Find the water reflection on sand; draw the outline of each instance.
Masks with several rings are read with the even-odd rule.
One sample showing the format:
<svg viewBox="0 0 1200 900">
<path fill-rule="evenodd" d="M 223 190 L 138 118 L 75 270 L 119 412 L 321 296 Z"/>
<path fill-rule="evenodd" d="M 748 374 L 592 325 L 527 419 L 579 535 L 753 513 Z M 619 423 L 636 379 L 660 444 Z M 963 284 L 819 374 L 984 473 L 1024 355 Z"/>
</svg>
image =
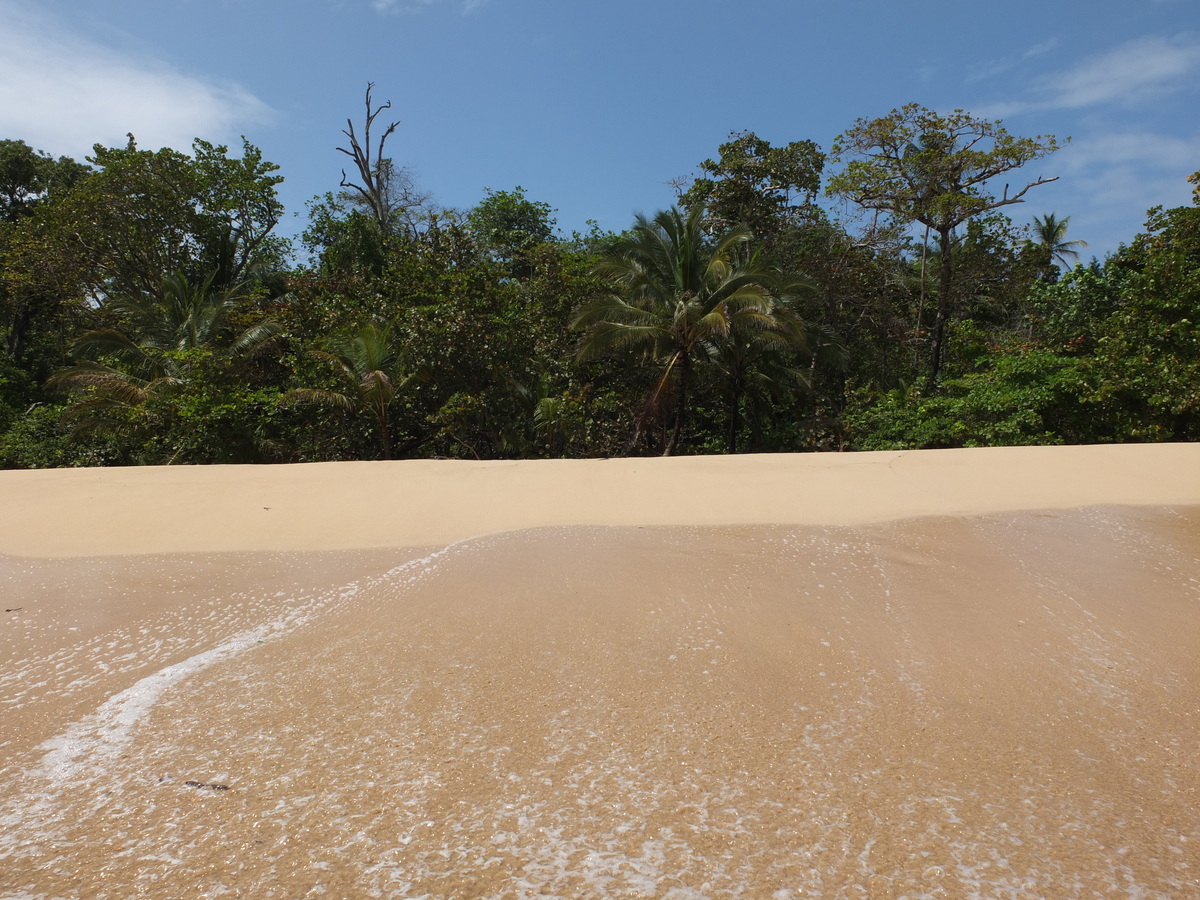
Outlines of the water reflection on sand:
<svg viewBox="0 0 1200 900">
<path fill-rule="evenodd" d="M 439 550 L 353 556 L 158 558 L 102 562 L 8 560 L 9 582 L 24 594 L 0 632 L 0 747 L 7 790 L 0 804 L 0 895 L 43 897 L 570 897 L 979 898 L 1200 896 L 1200 766 L 1193 751 L 1200 743 L 1200 510 L 1103 509 L 915 520 L 865 527 L 753 527 L 714 529 L 552 528 L 483 537 Z M 45 586 L 73 582 L 94 601 L 88 609 Z"/>
</svg>

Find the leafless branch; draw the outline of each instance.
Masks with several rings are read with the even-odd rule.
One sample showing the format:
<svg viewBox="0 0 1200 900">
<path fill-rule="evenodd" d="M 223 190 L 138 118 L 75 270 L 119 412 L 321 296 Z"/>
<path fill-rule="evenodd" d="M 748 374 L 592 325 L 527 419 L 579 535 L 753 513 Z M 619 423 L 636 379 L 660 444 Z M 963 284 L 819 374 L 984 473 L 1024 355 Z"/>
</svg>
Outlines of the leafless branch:
<svg viewBox="0 0 1200 900">
<path fill-rule="evenodd" d="M 1004 190 L 1000 199 L 987 208 L 992 209 L 1016 203 L 1023 202 L 1022 198 L 1031 188 L 1040 185 L 1053 182 L 1058 180 L 1058 176 L 1047 178 L 1041 177 L 1037 180 L 1028 184 L 1016 194 L 1011 197 L 1008 196 L 1009 185 L 1005 184 Z"/>
<path fill-rule="evenodd" d="M 343 147 L 336 148 L 353 159 L 362 181 L 361 185 L 348 180 L 343 168 L 340 186 L 358 193 L 382 229 L 389 230 L 389 214 L 387 193 L 389 174 L 383 165 L 385 144 L 388 138 L 394 133 L 400 122 L 393 121 L 380 136 L 374 162 L 371 156 L 371 131 L 376 118 L 385 110 L 392 108 L 390 100 L 373 109 L 372 98 L 373 82 L 369 82 L 365 94 L 366 115 L 362 143 L 358 140 L 353 122 L 349 119 L 343 133 L 350 139 L 350 149 Z"/>
</svg>

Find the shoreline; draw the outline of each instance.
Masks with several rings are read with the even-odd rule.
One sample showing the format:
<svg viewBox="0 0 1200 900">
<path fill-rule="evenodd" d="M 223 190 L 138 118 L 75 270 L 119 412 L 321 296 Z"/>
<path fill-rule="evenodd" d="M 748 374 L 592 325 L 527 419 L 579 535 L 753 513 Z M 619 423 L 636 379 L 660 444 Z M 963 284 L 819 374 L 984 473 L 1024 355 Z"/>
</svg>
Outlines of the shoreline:
<svg viewBox="0 0 1200 900">
<path fill-rule="evenodd" d="M 1087 506 L 1187 506 L 1200 504 L 1200 443 L 898 451 L 838 454 L 780 454 L 586 460 L 485 461 L 420 460 L 318 463 L 265 466 L 148 467 L 4 471 L 0 475 L 5 504 L 0 516 L 0 554 L 30 557 L 75 557 L 187 552 L 348 550 L 441 546 L 466 538 L 543 526 L 608 525 L 619 526 L 858 525 L 915 517 L 1080 508 Z"/>
</svg>

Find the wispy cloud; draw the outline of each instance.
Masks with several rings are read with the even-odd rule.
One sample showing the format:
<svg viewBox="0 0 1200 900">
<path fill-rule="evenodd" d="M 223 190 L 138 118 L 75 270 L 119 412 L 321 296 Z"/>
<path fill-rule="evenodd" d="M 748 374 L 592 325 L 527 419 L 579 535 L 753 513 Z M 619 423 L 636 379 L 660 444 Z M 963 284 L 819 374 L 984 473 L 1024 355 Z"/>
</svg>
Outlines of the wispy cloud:
<svg viewBox="0 0 1200 900">
<path fill-rule="evenodd" d="M 371 6 L 377 12 L 383 14 L 407 14 L 418 13 L 444 2 L 446 0 L 371 0 Z M 449 0 L 452 4 L 460 7 L 463 15 L 469 15 L 486 4 L 489 0 Z"/>
<path fill-rule="evenodd" d="M 0 44 L 6 48 L 0 56 L 0 136 L 18 139 L 52 153 L 83 157 L 94 143 L 123 145 L 126 133 L 133 132 L 142 146 L 188 149 L 195 136 L 228 141 L 247 126 L 271 118 L 272 109 L 239 85 L 184 74 L 159 60 L 123 55 L 73 31 L 68 22 L 50 17 L 25 0 L 0 0 Z"/>
<path fill-rule="evenodd" d="M 1059 161 L 1071 171 L 1085 171 L 1098 165 L 1133 164 L 1140 167 L 1157 168 L 1188 174 L 1188 166 L 1195 167 L 1200 157 L 1200 137 L 1187 138 L 1152 132 L 1119 132 L 1095 136 L 1074 142 L 1058 154 Z"/>
<path fill-rule="evenodd" d="M 1077 108 L 1109 103 L 1132 104 L 1160 92 L 1174 90 L 1192 82 L 1200 67 L 1200 40 L 1190 34 L 1171 38 L 1147 37 L 1126 43 L 1105 54 L 1084 61 L 1073 69 L 1043 77 L 1035 87 L 1044 98 L 1041 102 L 1049 108 Z"/>
<path fill-rule="evenodd" d="M 1051 38 L 1031 47 L 1022 54 L 1022 60 L 1026 60 L 1051 52 L 1059 47 L 1060 41 L 1056 38 Z"/>
<path fill-rule="evenodd" d="M 1074 132 L 1073 141 L 1053 157 L 1052 168 L 1063 179 L 1057 187 L 1061 211 L 1072 216 L 1073 229 L 1097 248 L 1114 248 L 1119 241 L 1128 240 L 1141 225 L 1145 210 L 1156 205 L 1187 205 L 1192 197 L 1185 177 L 1196 169 L 1200 153 L 1200 134 L 1179 129 L 1165 132 L 1162 125 L 1143 125 L 1140 110 L 1186 109 L 1190 98 L 1171 99 L 1197 88 L 1200 74 L 1200 35 L 1183 33 L 1168 37 L 1156 36 L 1132 39 L 1103 52 L 1035 76 L 1023 93 L 1003 102 L 973 106 L 973 111 L 984 118 L 1006 120 L 1025 113 L 1051 113 L 1054 121 Z M 1038 46 L 1026 52 L 1039 56 L 1057 48 Z"/>
<path fill-rule="evenodd" d="M 1072 215 L 1073 235 L 1089 240 L 1095 248 L 1114 248 L 1119 241 L 1128 241 L 1141 226 L 1145 211 L 1152 206 L 1185 206 L 1190 204 L 1192 187 L 1185 177 L 1195 169 L 1200 158 L 1200 135 L 1182 136 L 1129 130 L 1078 138 L 1054 157 L 1055 173 L 1063 175 L 1063 184 L 1069 186 L 1068 207 L 1059 211 Z"/>
<path fill-rule="evenodd" d="M 1192 34 L 1182 34 L 1172 37 L 1145 37 L 1127 42 L 1105 53 L 1090 57 L 1069 68 L 1041 75 L 1034 82 L 1026 98 L 992 105 L 988 111 L 999 117 L 1034 110 L 1059 110 L 1109 106 L 1133 106 L 1173 92 L 1194 87 L 1200 71 L 1200 38 Z"/>
<path fill-rule="evenodd" d="M 968 83 L 982 81 L 1010 71 L 1028 60 L 1052 51 L 1059 46 L 1058 38 L 1052 38 L 1033 46 L 1018 55 L 1008 56 L 985 61 L 972 67 L 969 71 L 966 79 Z"/>
</svg>

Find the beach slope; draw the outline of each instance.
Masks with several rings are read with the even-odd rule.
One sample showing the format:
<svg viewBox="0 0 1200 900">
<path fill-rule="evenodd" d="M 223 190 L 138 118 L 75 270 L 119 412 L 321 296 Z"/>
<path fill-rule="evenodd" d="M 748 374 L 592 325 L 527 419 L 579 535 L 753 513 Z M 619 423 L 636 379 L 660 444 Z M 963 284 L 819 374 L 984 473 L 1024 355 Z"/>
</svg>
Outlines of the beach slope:
<svg viewBox="0 0 1200 900">
<path fill-rule="evenodd" d="M 818 455 L 488 463 L 425 461 L 265 467 L 114 469 L 0 473 L 0 568 L 5 586 L 0 641 L 0 886 L 1 897 L 829 897 L 1200 897 L 1200 444 Z"/>
</svg>

